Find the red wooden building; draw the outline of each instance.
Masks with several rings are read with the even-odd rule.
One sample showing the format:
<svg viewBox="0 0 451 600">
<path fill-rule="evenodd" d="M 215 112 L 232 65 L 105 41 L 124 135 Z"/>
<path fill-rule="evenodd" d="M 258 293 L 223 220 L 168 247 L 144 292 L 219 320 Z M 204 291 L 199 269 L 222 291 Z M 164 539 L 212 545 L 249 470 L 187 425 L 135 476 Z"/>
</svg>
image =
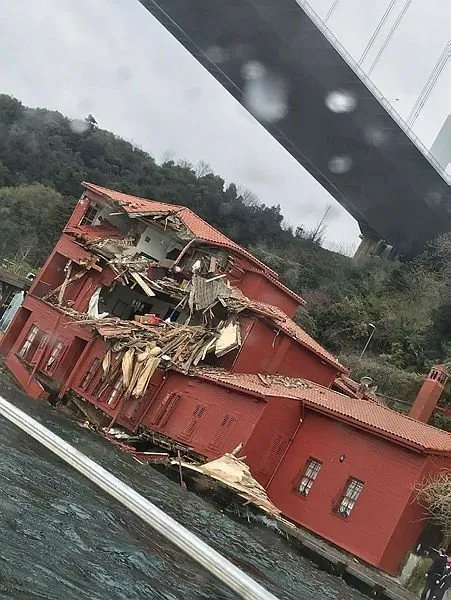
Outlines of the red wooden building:
<svg viewBox="0 0 451 600">
<path fill-rule="evenodd" d="M 346 369 L 291 319 L 303 300 L 279 282 L 275 273 L 186 208 L 145 200 L 85 183 L 85 191 L 57 245 L 39 275 L 0 345 L 6 364 L 27 393 L 37 398 L 70 393 L 98 407 L 115 422 L 132 431 L 150 432 L 183 445 L 206 459 L 218 458 L 241 443 L 251 471 L 286 517 L 393 575 L 418 539 L 424 526 L 421 508 L 413 501 L 412 488 L 426 474 L 451 466 L 451 435 L 427 425 L 447 378 L 443 368 L 432 369 L 411 412 L 415 419 L 391 411 L 365 389 L 348 378 Z"/>
</svg>

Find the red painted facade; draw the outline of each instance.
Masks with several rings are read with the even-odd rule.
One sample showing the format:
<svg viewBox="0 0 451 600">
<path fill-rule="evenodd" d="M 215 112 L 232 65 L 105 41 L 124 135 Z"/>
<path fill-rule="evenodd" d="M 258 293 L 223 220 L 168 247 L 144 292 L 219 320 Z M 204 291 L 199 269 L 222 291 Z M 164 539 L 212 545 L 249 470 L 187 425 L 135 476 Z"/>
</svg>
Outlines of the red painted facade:
<svg viewBox="0 0 451 600">
<path fill-rule="evenodd" d="M 7 354 L 5 363 L 28 394 L 34 397 L 44 398 L 48 396 L 39 380 L 40 375 L 44 381 L 52 382 L 59 388 L 71 377 L 78 361 L 84 352 L 92 338 L 92 333 L 84 327 L 69 322 L 65 316 L 57 312 L 45 302 L 32 296 L 28 295 L 2 341 L 2 353 Z M 37 331 L 29 349 L 22 357 L 20 353 L 33 330 Z M 54 351 L 58 352 L 53 361 L 49 360 Z"/>
<path fill-rule="evenodd" d="M 268 275 L 255 271 L 248 267 L 240 279 L 233 279 L 233 283 L 248 297 L 255 300 L 279 307 L 292 319 L 300 303 L 298 297 Z"/>
<path fill-rule="evenodd" d="M 428 426 L 412 427 L 412 421 L 385 408 L 343 375 L 347 370 L 290 319 L 303 301 L 280 283 L 270 270 L 189 211 L 183 218 L 199 237 L 204 231 L 208 243 L 226 248 L 229 254 L 224 276 L 255 304 L 255 312 L 240 312 L 241 347 L 216 361 L 226 375 L 209 376 L 199 369 L 186 376 L 174 370 L 156 371 L 143 398 L 125 398 L 122 388 L 101 382 L 101 365 L 108 347 L 104 339 L 45 300 L 53 289 L 56 295 L 66 278 L 69 263 L 72 276 L 84 273 L 64 289 L 65 306 L 83 314 L 100 283 L 107 289 L 118 278 L 110 265 L 80 241 L 80 222 L 93 200 L 100 201 L 110 191 L 88 187 L 57 244 L 1 342 L 0 350 L 10 371 L 30 396 L 43 399 L 51 393 L 73 392 L 101 409 L 113 421 L 134 432 L 140 427 L 175 440 L 210 461 L 242 444 L 244 455 L 254 477 L 267 489 L 269 496 L 285 516 L 371 564 L 394 575 L 408 551 L 414 547 L 424 525 L 420 508 L 412 499 L 412 488 L 425 474 L 451 466 L 451 437 L 442 432 L 436 439 Z M 350 514 L 345 517 L 336 511 L 351 478 L 363 486 Z M 439 396 L 438 383 L 430 377 L 415 409 L 422 414 L 434 408 Z M 155 203 L 111 191 L 111 198 L 131 212 L 151 210 Z M 313 459 L 322 465 L 307 496 L 298 491 L 307 464 Z M 91 227 L 90 237 L 103 229 Z M 335 387 L 344 393 L 332 392 Z"/>
<path fill-rule="evenodd" d="M 413 547 L 423 528 L 422 511 L 416 503 L 412 509 L 410 504 L 413 486 L 419 479 L 425 467 L 427 457 L 411 451 L 311 411 L 306 411 L 304 420 L 295 439 L 268 490 L 270 497 L 286 516 L 366 561 L 393 574 L 397 572 L 401 558 Z M 350 516 L 345 518 L 337 514 L 336 506 L 349 478 L 364 482 L 363 490 Z M 323 464 L 308 496 L 301 495 L 298 490 L 304 468 L 311 457 Z M 401 534 L 401 543 L 395 544 L 399 526 Z M 396 547 L 391 550 L 391 543 Z"/>
<path fill-rule="evenodd" d="M 247 373 L 280 374 L 289 377 L 302 377 L 329 388 L 340 373 L 336 365 L 332 365 L 323 360 L 310 350 L 282 331 L 276 329 L 268 323 L 257 318 L 242 318 L 242 331 L 243 343 L 239 352 L 234 355 L 233 359 L 228 356 L 220 365 L 235 373 Z"/>
</svg>

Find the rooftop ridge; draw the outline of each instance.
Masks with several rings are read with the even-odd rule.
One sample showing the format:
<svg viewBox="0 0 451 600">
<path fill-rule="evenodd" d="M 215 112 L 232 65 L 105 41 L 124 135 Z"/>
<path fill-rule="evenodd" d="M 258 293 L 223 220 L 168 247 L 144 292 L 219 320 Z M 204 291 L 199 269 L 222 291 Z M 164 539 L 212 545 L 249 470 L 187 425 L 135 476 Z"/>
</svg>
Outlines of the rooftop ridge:
<svg viewBox="0 0 451 600">
<path fill-rule="evenodd" d="M 451 454 L 451 433 L 411 418 L 388 407 L 365 398 L 354 398 L 316 383 L 300 378 L 257 374 L 233 373 L 209 367 L 203 367 L 192 371 L 194 375 L 250 393 L 266 396 L 282 397 L 302 401 L 312 409 L 356 425 L 411 448 L 433 454 Z M 280 384 L 276 378 L 286 383 Z M 290 381 L 296 385 L 290 386 Z M 271 377 L 276 379 L 271 382 Z"/>
</svg>

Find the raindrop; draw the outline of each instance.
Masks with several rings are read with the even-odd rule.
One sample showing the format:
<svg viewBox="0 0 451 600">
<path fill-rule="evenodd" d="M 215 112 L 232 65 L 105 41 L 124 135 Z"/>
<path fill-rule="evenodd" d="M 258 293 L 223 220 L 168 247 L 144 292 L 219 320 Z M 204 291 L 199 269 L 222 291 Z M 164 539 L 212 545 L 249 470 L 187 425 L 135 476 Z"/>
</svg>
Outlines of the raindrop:
<svg viewBox="0 0 451 600">
<path fill-rule="evenodd" d="M 326 95 L 325 102 L 326 106 L 333 112 L 338 113 L 347 113 L 351 112 L 356 108 L 357 102 L 355 95 L 348 91 L 342 90 L 337 90 L 331 92 Z"/>
<path fill-rule="evenodd" d="M 251 114 L 260 121 L 272 123 L 276 122 L 284 118 L 288 112 L 288 89 L 286 83 L 282 78 L 267 71 L 264 66 L 259 63 L 247 63 L 245 72 L 246 76 L 243 98 L 244 104 Z"/>
<path fill-rule="evenodd" d="M 387 142 L 389 137 L 388 133 L 378 128 L 374 127 L 368 127 L 364 132 L 364 137 L 367 142 L 368 143 L 374 146 L 380 146 Z"/>
<path fill-rule="evenodd" d="M 263 78 L 266 74 L 266 70 L 263 64 L 257 61 L 249 61 L 243 65 L 241 72 L 244 79 L 250 80 L 254 80 Z"/>
<path fill-rule="evenodd" d="M 228 51 L 218 46 L 212 46 L 205 51 L 207 58 L 211 61 L 216 64 L 220 64 L 225 62 L 228 58 Z"/>
<path fill-rule="evenodd" d="M 122 65 L 124 66 L 119 66 L 116 70 L 116 76 L 119 81 L 124 82 L 129 81 L 132 77 L 132 72 L 130 68 L 126 66 Z"/>
<path fill-rule="evenodd" d="M 340 156 L 335 156 L 330 159 L 328 163 L 328 167 L 331 172 L 335 174 L 343 174 L 347 172 L 351 169 L 353 162 L 351 157 L 347 155 L 342 155 Z"/>
<path fill-rule="evenodd" d="M 72 132 L 78 134 L 82 134 L 88 130 L 89 126 L 89 125 L 86 121 L 79 119 L 74 119 L 72 120 L 71 120 L 69 125 Z"/>
<path fill-rule="evenodd" d="M 436 208 L 440 206 L 442 199 L 442 194 L 438 191 L 432 191 L 428 193 L 427 193 L 425 197 L 427 205 L 431 207 Z"/>
</svg>

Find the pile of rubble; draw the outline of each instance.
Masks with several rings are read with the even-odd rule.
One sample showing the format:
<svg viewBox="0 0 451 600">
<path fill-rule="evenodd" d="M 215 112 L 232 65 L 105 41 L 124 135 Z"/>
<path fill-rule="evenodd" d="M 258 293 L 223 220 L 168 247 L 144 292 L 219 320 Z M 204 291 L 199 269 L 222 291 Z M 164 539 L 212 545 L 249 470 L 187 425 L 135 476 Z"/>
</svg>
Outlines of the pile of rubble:
<svg viewBox="0 0 451 600">
<path fill-rule="evenodd" d="M 245 380 L 252 384 L 268 388 L 281 387 L 289 389 L 310 389 L 314 384 L 305 379 L 276 374 L 263 374 L 259 373 L 253 374 L 234 373 L 223 369 L 205 366 L 200 366 L 193 371 L 198 375 L 208 378 L 212 378 L 227 383 L 239 385 Z"/>
<path fill-rule="evenodd" d="M 66 307 L 60 307 L 61 311 L 72 319 L 72 322 L 91 327 L 106 341 L 109 347 L 103 366 L 105 382 L 114 381 L 122 371 L 123 385 L 127 396 L 142 396 L 146 391 L 151 378 L 157 367 L 166 368 L 175 367 L 180 371 L 185 373 L 205 359 L 209 353 L 214 353 L 218 358 L 239 347 L 241 342 L 239 325 L 232 319 L 215 329 L 208 329 L 202 326 L 184 325 L 158 320 L 155 324 L 143 323 L 136 321 L 125 321 L 115 317 L 90 318 L 88 314 L 78 312 Z"/>
</svg>

